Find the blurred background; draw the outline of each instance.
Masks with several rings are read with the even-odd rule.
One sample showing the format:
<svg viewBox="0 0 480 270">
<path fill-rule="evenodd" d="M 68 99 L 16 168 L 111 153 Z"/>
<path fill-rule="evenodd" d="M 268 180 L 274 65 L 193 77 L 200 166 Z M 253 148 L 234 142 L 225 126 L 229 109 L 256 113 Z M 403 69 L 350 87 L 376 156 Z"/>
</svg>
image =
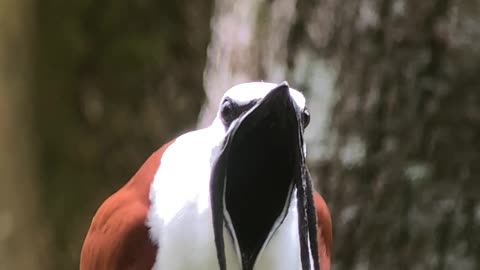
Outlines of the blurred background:
<svg viewBox="0 0 480 270">
<path fill-rule="evenodd" d="M 177 135 L 206 125 L 211 121 L 222 93 L 234 84 L 255 80 L 278 82 L 285 80 L 306 94 L 312 118 L 307 136 L 310 166 L 317 190 L 325 197 L 332 213 L 334 232 L 333 270 L 399 269 L 480 270 L 480 0 L 213 0 L 196 1 L 112 0 L 1 0 L 0 5 L 0 269 L 78 270 L 80 249 L 93 214 L 103 200 L 126 182 L 153 151 Z"/>
</svg>

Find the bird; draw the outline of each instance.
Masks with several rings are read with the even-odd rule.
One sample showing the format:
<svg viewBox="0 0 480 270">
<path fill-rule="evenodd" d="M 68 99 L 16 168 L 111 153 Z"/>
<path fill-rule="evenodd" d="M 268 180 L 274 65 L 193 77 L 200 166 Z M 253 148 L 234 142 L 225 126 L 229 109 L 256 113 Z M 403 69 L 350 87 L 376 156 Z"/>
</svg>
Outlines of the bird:
<svg viewBox="0 0 480 270">
<path fill-rule="evenodd" d="M 261 82 L 241 83 L 228 89 L 222 97 L 217 114 L 210 126 L 186 133 L 166 143 L 152 154 L 127 183 L 104 201 L 94 215 L 82 246 L 80 257 L 80 270 L 244 270 L 293 270 L 298 269 L 331 270 L 332 224 L 330 212 L 325 201 L 319 193 L 312 188 L 312 182 L 306 163 L 306 146 L 303 135 L 311 119 L 304 95 L 285 82 L 277 83 Z"/>
</svg>

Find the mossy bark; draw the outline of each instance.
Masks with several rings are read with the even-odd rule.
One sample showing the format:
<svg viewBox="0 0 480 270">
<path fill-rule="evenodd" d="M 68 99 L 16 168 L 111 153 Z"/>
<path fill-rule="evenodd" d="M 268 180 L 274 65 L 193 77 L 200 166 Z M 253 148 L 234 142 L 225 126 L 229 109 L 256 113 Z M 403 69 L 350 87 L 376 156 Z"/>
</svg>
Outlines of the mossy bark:
<svg viewBox="0 0 480 270">
<path fill-rule="evenodd" d="M 224 90 L 236 83 L 260 79 L 277 82 L 288 80 L 292 86 L 306 92 L 313 121 L 307 134 L 309 161 L 316 180 L 317 187 L 327 200 L 333 216 L 335 252 L 333 260 L 335 269 L 480 269 L 480 263 L 480 180 L 480 90 L 480 54 L 479 49 L 480 6 L 478 1 L 348 0 L 242 1 L 217 0 L 213 26 L 214 31 L 206 73 L 210 104 L 204 111 L 204 119 L 213 117 L 214 108 Z M 236 33 L 228 38 L 221 37 L 226 33 Z"/>
</svg>

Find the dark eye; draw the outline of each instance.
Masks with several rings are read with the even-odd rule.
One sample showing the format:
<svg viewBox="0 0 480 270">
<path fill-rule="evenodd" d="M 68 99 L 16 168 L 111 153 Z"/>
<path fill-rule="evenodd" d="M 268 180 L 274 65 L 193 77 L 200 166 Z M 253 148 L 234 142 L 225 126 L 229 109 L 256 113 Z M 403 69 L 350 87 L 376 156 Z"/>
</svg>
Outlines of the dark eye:
<svg viewBox="0 0 480 270">
<path fill-rule="evenodd" d="M 226 125 L 229 125 L 238 115 L 238 106 L 229 98 L 227 98 L 222 102 L 220 114 L 223 121 Z"/>
<path fill-rule="evenodd" d="M 309 125 L 310 121 L 310 114 L 306 107 L 302 113 L 302 123 L 304 128 L 305 128 Z"/>
</svg>

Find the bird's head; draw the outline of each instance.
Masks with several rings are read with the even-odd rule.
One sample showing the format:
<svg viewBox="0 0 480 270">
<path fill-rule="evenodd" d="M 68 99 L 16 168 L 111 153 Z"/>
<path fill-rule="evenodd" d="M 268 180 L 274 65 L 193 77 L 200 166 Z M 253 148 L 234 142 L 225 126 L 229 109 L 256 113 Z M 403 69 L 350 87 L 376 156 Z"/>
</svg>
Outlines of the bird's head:
<svg viewBox="0 0 480 270">
<path fill-rule="evenodd" d="M 211 203 L 217 251 L 221 270 L 225 259 L 223 241 L 223 226 L 228 229 L 231 236 L 238 245 L 243 269 L 252 269 L 259 252 L 286 215 L 295 189 L 298 202 L 300 239 L 303 257 L 310 256 L 308 240 L 314 241 L 316 236 L 314 209 L 308 210 L 313 207 L 311 185 L 305 161 L 306 151 L 303 134 L 310 121 L 310 116 L 306 106 L 304 96 L 285 82 L 278 84 L 257 82 L 238 85 L 228 90 L 222 98 L 216 118 L 211 126 L 222 129 L 224 135 L 217 154 L 214 158 L 211 182 Z"/>
</svg>

